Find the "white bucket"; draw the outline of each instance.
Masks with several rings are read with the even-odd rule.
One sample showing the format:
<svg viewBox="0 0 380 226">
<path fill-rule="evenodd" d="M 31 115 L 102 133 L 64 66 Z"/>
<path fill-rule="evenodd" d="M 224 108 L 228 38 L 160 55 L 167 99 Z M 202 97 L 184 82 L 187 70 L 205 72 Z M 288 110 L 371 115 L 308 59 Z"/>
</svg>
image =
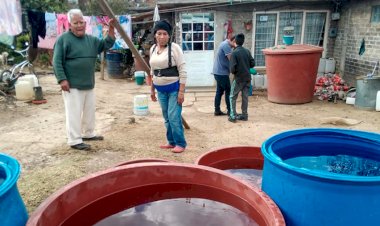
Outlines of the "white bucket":
<svg viewBox="0 0 380 226">
<path fill-rule="evenodd" d="M 346 100 L 346 104 L 353 105 L 355 104 L 355 98 L 351 97 L 347 97 Z"/>
<path fill-rule="evenodd" d="M 334 73 L 335 71 L 335 63 L 336 65 L 335 59 L 331 58 L 327 59 L 326 58 L 326 62 L 325 73 Z"/>
<path fill-rule="evenodd" d="M 149 111 L 148 106 L 148 96 L 146 95 L 137 95 L 135 96 L 134 97 L 134 106 L 133 111 L 135 115 L 143 116 L 148 115 Z"/>
<path fill-rule="evenodd" d="M 326 59 L 324 58 L 320 58 L 318 69 L 318 73 L 323 74 L 325 73 L 326 65 Z"/>
<path fill-rule="evenodd" d="M 34 96 L 34 91 L 32 86 L 30 82 L 31 81 L 17 81 L 17 83 L 15 85 L 16 99 L 21 100 L 27 101 L 32 100 L 33 100 Z"/>
<path fill-rule="evenodd" d="M 376 111 L 380 111 L 380 89 L 377 93 L 376 102 Z"/>
</svg>

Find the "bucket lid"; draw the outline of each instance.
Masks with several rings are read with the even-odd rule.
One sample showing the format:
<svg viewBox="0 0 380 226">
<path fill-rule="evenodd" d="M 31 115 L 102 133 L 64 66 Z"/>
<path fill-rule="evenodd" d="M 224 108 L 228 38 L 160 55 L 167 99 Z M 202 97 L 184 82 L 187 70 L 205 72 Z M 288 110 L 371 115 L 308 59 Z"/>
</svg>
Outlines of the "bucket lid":
<svg viewBox="0 0 380 226">
<path fill-rule="evenodd" d="M 292 45 L 287 46 L 283 45 L 280 45 L 268 48 L 262 50 L 264 54 L 268 55 L 287 54 L 297 54 L 316 53 L 321 53 L 323 52 L 323 48 L 321 47 L 311 45 L 299 44 L 294 44 Z"/>
</svg>

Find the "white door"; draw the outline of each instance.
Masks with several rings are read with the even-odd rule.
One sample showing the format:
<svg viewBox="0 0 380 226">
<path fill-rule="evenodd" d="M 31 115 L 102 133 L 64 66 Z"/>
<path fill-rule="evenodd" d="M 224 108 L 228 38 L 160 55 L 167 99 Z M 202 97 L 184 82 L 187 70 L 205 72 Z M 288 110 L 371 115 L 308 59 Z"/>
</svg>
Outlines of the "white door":
<svg viewBox="0 0 380 226">
<path fill-rule="evenodd" d="M 212 70 L 214 57 L 214 31 L 215 25 L 213 13 L 181 13 L 181 25 L 182 29 L 181 38 L 182 47 L 185 57 L 188 76 L 186 86 L 192 87 L 197 86 L 214 86 L 214 78 L 212 74 Z"/>
</svg>

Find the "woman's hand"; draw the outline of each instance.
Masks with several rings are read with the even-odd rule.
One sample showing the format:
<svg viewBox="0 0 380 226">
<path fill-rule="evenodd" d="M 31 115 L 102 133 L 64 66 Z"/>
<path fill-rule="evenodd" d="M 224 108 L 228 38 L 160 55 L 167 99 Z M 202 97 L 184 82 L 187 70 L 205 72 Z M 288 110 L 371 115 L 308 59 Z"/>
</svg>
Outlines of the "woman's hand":
<svg viewBox="0 0 380 226">
<path fill-rule="evenodd" d="M 177 101 L 179 105 L 183 105 L 182 104 L 184 101 L 184 92 L 183 91 L 179 91 L 178 94 L 178 96 Z"/>
<path fill-rule="evenodd" d="M 158 101 L 157 100 L 156 95 L 154 90 L 151 90 L 151 94 L 150 97 L 151 95 L 151 100 L 154 102 Z"/>
</svg>

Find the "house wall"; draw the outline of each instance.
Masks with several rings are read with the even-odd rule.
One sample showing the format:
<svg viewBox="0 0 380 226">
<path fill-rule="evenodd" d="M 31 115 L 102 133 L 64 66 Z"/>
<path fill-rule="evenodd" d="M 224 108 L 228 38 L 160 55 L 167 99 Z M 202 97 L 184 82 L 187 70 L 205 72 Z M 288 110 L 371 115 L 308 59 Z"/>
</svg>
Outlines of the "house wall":
<svg viewBox="0 0 380 226">
<path fill-rule="evenodd" d="M 380 23 L 372 23 L 370 22 L 372 7 L 374 5 L 380 5 L 380 0 L 365 0 L 361 1 L 352 1 L 342 8 L 341 17 L 338 23 L 338 34 L 334 44 L 335 44 L 333 54 L 334 57 L 337 61 L 337 72 L 340 72 L 344 79 L 352 86 L 356 86 L 356 77 L 366 75 L 372 72 L 376 61 L 380 60 Z M 365 53 L 361 56 L 358 54 L 363 37 L 365 41 Z M 379 70 L 377 70 L 375 75 L 379 76 Z"/>
</svg>

